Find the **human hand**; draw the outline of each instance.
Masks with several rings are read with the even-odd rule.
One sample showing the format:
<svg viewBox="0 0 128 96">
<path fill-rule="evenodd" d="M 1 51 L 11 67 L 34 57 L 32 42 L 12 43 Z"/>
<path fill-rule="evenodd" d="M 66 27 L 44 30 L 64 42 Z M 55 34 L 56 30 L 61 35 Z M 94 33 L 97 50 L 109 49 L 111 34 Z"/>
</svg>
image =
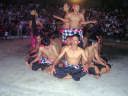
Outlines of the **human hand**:
<svg viewBox="0 0 128 96">
<path fill-rule="evenodd" d="M 85 66 L 83 66 L 83 70 L 84 72 L 88 72 L 88 68 L 85 64 Z"/>
<path fill-rule="evenodd" d="M 90 22 L 92 23 L 97 23 L 97 20 L 93 20 L 93 21 Z"/>
</svg>

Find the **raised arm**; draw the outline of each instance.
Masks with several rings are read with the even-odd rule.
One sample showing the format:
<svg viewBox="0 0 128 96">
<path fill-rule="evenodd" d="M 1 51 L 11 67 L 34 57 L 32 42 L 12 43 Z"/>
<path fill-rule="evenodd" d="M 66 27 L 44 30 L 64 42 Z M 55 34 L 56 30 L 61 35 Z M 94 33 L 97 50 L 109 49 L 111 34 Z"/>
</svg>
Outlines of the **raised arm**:
<svg viewBox="0 0 128 96">
<path fill-rule="evenodd" d="M 96 20 L 86 21 L 85 20 L 84 16 L 85 15 L 81 14 L 81 25 L 86 25 L 90 23 L 96 23 L 97 21 Z"/>
<path fill-rule="evenodd" d="M 94 20 L 90 20 L 92 21 L 87 21 L 81 22 L 82 25 L 86 25 L 90 23 L 94 23 L 94 24 L 98 21 Z"/>
<path fill-rule="evenodd" d="M 63 22 L 69 22 L 67 20 L 58 16 L 54 15 L 52 16 L 57 19 L 62 21 Z"/>
</svg>

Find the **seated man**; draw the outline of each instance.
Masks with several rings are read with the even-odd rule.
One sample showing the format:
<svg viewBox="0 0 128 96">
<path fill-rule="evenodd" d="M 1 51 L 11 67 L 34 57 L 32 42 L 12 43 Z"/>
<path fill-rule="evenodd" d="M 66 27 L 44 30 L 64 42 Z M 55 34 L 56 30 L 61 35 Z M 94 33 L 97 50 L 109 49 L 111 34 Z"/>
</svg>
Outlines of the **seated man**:
<svg viewBox="0 0 128 96">
<path fill-rule="evenodd" d="M 41 68 L 42 70 L 46 68 L 51 65 L 53 61 L 57 58 L 58 54 L 58 53 L 55 46 L 54 45 L 50 43 L 50 39 L 48 39 L 47 37 L 43 39 L 42 42 L 43 46 L 42 44 L 39 48 L 39 51 L 37 57 L 33 60 L 32 60 L 29 62 L 28 62 L 31 69 L 36 71 L 37 70 Z"/>
<path fill-rule="evenodd" d="M 37 35 L 36 38 L 36 44 L 35 48 L 31 48 L 28 53 L 25 59 L 27 66 L 29 61 L 29 64 L 31 60 L 35 59 L 38 53 L 40 45 L 41 45 L 41 41 L 42 39 L 40 35 Z M 29 65 L 28 67 L 30 67 Z"/>
<path fill-rule="evenodd" d="M 104 60 L 100 57 L 97 47 L 98 46 L 98 42 L 96 42 L 98 41 L 94 42 L 94 39 L 92 44 L 92 41 L 88 41 L 88 47 L 85 48 L 85 55 L 88 59 L 88 73 L 91 74 L 95 75 L 97 78 L 101 75 L 99 74 L 102 74 L 110 71 L 111 66 Z"/>
<path fill-rule="evenodd" d="M 85 75 L 87 73 L 83 72 L 82 67 L 84 64 L 85 63 L 81 64 L 80 65 L 82 57 L 84 60 L 85 61 L 87 61 L 87 58 L 85 57 L 84 50 L 78 46 L 79 42 L 80 42 L 79 39 L 79 35 L 75 35 L 73 36 L 72 37 L 72 44 L 67 46 L 64 46 L 60 54 L 56 60 L 54 61 L 53 65 L 52 72 L 56 77 L 61 78 L 65 78 L 63 77 L 68 78 L 72 78 L 77 81 L 79 81 L 81 77 Z M 60 59 L 65 56 L 66 61 L 64 65 L 61 63 L 62 64 L 58 64 Z M 63 70 L 58 71 L 58 68 L 60 68 Z"/>
<path fill-rule="evenodd" d="M 32 56 L 36 54 L 37 52 L 38 54 L 39 46 L 40 48 L 42 38 L 40 34 L 39 34 L 37 35 L 36 36 L 36 43 L 35 47 L 30 49 L 29 54 L 29 56 Z"/>
</svg>

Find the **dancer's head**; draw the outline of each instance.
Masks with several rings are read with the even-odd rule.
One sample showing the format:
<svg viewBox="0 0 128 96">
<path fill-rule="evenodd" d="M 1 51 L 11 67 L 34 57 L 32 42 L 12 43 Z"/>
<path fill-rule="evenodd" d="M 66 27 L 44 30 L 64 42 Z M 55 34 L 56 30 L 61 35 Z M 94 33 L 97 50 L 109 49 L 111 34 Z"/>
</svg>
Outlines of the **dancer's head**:
<svg viewBox="0 0 128 96">
<path fill-rule="evenodd" d="M 67 36 L 66 39 L 66 45 L 71 45 L 72 41 L 72 37 L 71 36 Z"/>
<path fill-rule="evenodd" d="M 49 46 L 50 44 L 50 39 L 47 37 L 43 38 L 43 39 L 41 43 L 45 46 Z"/>
<path fill-rule="evenodd" d="M 89 37 L 87 46 L 92 46 L 97 47 L 98 45 L 98 39 L 96 38 L 92 38 L 94 39 L 90 38 Z"/>
<path fill-rule="evenodd" d="M 36 10 L 34 9 L 29 13 L 33 16 L 38 16 L 38 14 Z"/>
<path fill-rule="evenodd" d="M 79 12 L 80 10 L 80 5 L 78 4 L 74 4 L 73 3 L 72 8 L 74 12 Z"/>
<path fill-rule="evenodd" d="M 69 10 L 70 8 L 68 3 L 65 3 L 63 7 L 64 12 L 67 12 L 65 13 L 69 12 Z"/>
<path fill-rule="evenodd" d="M 78 45 L 80 42 L 80 36 L 77 34 L 76 34 L 72 36 L 72 45 Z"/>
<path fill-rule="evenodd" d="M 36 35 L 36 37 L 37 43 L 41 43 L 42 38 L 41 35 Z"/>
</svg>

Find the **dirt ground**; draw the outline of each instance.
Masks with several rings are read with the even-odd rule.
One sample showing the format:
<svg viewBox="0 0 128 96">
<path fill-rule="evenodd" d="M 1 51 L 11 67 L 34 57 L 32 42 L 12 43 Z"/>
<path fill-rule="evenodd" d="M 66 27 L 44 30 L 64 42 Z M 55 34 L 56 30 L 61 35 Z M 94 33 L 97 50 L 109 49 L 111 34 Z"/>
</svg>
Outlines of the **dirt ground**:
<svg viewBox="0 0 128 96">
<path fill-rule="evenodd" d="M 112 69 L 110 73 L 103 75 L 98 79 L 95 78 L 89 75 L 84 76 L 81 80 L 76 82 L 77 81 L 72 80 L 58 79 L 50 75 L 45 72 L 39 71 L 32 71 L 26 67 L 24 59 L 28 49 L 29 43 L 30 42 L 26 39 L 22 40 L 14 39 L 16 40 L 6 40 L 8 41 L 1 40 L 0 49 L 0 96 L 128 96 L 128 75 L 127 77 L 128 71 L 128 61 L 127 63 L 128 57 L 128 53 L 126 50 L 122 49 L 118 49 L 109 47 L 105 47 L 106 53 L 110 58 L 109 63 L 112 64 Z"/>
</svg>

